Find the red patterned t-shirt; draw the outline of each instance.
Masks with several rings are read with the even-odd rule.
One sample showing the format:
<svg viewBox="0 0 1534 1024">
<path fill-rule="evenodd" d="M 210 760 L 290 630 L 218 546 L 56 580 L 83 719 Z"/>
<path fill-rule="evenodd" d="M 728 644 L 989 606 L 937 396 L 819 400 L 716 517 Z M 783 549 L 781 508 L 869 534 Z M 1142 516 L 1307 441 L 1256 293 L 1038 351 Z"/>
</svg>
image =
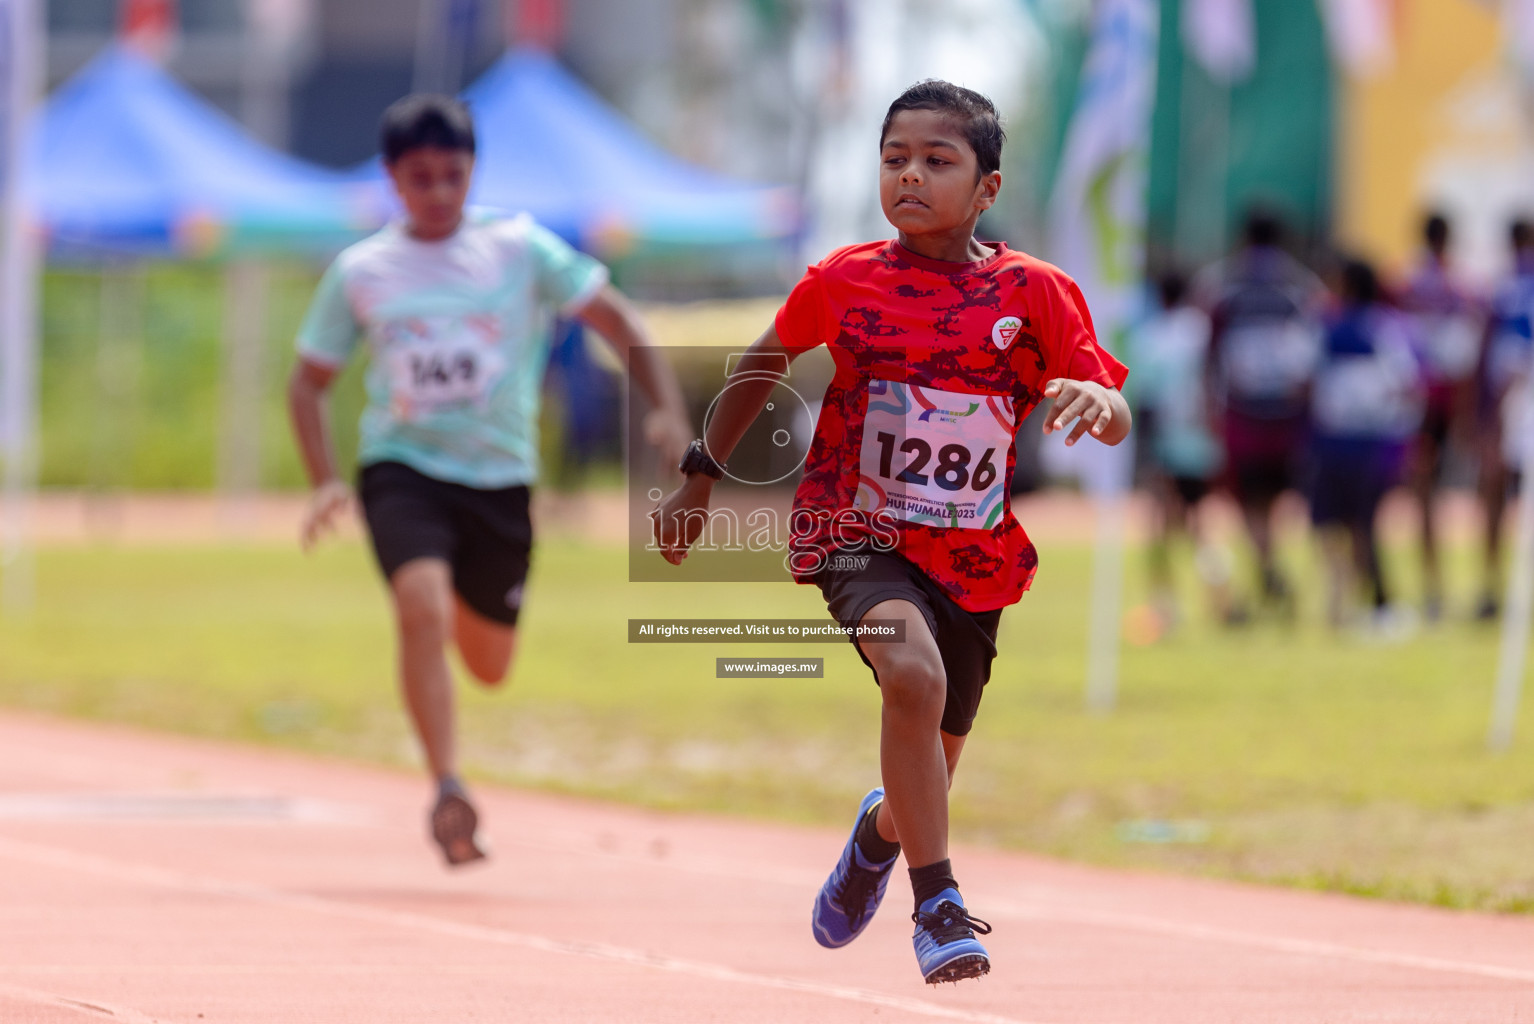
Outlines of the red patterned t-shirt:
<svg viewBox="0 0 1534 1024">
<path fill-rule="evenodd" d="M 921 257 L 892 240 L 841 248 L 807 271 L 776 316 L 776 333 L 794 355 L 825 343 L 835 363 L 794 503 L 792 566 L 799 582 L 810 582 L 830 552 L 862 538 L 883 537 L 968 611 L 987 611 L 1016 602 L 1032 581 L 1037 565 L 1036 550 L 1009 508 L 1015 433 L 1051 379 L 1062 377 L 1120 387 L 1128 369 L 1098 345 L 1085 299 L 1073 281 L 1059 269 L 996 242 L 994 255 L 973 263 L 952 263 Z"/>
</svg>

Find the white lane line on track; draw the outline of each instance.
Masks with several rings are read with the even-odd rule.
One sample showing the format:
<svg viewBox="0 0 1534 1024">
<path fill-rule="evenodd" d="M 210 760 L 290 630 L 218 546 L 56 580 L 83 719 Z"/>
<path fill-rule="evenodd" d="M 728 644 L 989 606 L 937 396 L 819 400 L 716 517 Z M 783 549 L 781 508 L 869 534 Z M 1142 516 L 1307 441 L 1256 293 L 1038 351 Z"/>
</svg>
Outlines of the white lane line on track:
<svg viewBox="0 0 1534 1024">
<path fill-rule="evenodd" d="M 682 959 L 604 943 L 564 941 L 499 928 L 463 923 L 416 913 L 351 904 L 263 886 L 203 877 L 150 865 L 119 862 L 49 846 L 0 837 L 0 856 L 55 869 L 63 868 L 107 878 L 161 888 L 210 894 L 320 913 L 370 923 L 428 932 L 447 937 L 480 941 L 669 972 L 704 979 L 816 995 L 928 1017 L 988 1024 L 1041 1024 L 856 988 L 778 975 L 753 974 L 722 965 Z M 146 1019 L 130 1024 L 150 1024 Z"/>
<path fill-rule="evenodd" d="M 1534 985 L 1534 970 L 1521 968 L 1352 946 L 1314 940 L 1285 938 L 1218 927 L 1171 921 L 1142 915 L 1067 909 L 1043 905 L 987 901 L 984 910 L 997 918 L 1011 917 L 1109 928 L 1230 945 L 1237 945 L 1302 956 L 1337 959 L 1369 964 L 1476 976 Z"/>
<path fill-rule="evenodd" d="M 78 1000 L 57 994 L 23 987 L 0 982 L 0 996 L 18 1001 L 72 1011 L 99 1020 L 110 1019 L 129 1024 L 169 1024 L 169 1022 L 150 1017 L 140 1012 L 97 1000 Z"/>
<path fill-rule="evenodd" d="M 1488 978 L 1534 985 L 1534 969 L 1413 954 L 1316 940 L 1298 939 L 1133 914 L 1068 908 L 1039 901 L 1015 902 L 986 898 L 975 911 L 999 919 L 1045 921 L 1151 934 L 1302 956 Z M 620 859 L 634 863 L 715 876 L 804 887 L 820 885 L 821 877 L 777 865 L 732 861 L 708 857 L 669 857 L 663 860 L 635 855 L 586 850 L 518 839 L 511 844 L 569 856 L 577 854 Z"/>
<path fill-rule="evenodd" d="M 314 800 L 261 793 L 235 793 L 167 791 L 132 791 L 126 792 L 48 793 L 11 793 L 0 795 L 0 820 L 103 823 L 108 822 L 199 824 L 224 823 L 360 825 L 372 823 L 371 817 L 360 808 Z"/>
</svg>

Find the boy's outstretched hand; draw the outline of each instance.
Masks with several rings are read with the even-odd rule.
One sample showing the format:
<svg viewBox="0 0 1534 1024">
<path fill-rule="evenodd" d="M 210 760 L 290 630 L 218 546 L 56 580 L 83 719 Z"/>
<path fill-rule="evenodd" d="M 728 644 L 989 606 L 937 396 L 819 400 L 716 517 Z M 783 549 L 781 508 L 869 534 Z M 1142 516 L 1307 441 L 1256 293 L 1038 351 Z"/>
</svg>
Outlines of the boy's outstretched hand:
<svg viewBox="0 0 1534 1024">
<path fill-rule="evenodd" d="M 348 484 L 336 479 L 332 479 L 318 486 L 312 493 L 306 508 L 300 531 L 300 544 L 304 553 L 310 551 L 322 536 L 337 529 L 338 520 L 355 508 L 355 498 Z"/>
<path fill-rule="evenodd" d="M 675 490 L 664 497 L 651 513 L 654 536 L 663 558 L 673 564 L 680 564 L 705 524 L 713 482 L 702 474 L 694 474 Z"/>
<path fill-rule="evenodd" d="M 657 450 L 663 464 L 673 466 L 680 462 L 688 445 L 695 435 L 684 413 L 666 409 L 656 409 L 648 413 L 642 422 L 646 441 Z"/>
<path fill-rule="evenodd" d="M 1055 400 L 1045 419 L 1043 432 L 1047 434 L 1064 430 L 1074 419 L 1075 425 L 1065 440 L 1067 446 L 1073 445 L 1083 434 L 1088 433 L 1105 444 L 1114 445 L 1127 436 L 1130 424 L 1129 406 L 1120 392 L 1091 381 L 1057 378 L 1047 384 L 1043 394 Z"/>
</svg>

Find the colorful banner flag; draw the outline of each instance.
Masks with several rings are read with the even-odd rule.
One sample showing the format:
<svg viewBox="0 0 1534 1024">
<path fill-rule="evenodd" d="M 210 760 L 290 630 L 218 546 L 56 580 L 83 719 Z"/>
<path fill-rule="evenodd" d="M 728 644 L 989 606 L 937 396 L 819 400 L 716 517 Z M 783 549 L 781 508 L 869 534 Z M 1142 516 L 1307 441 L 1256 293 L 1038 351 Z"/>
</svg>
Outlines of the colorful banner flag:
<svg viewBox="0 0 1534 1024">
<path fill-rule="evenodd" d="M 1051 203 L 1049 258 L 1076 279 L 1092 311 L 1099 341 L 1119 353 L 1142 292 L 1147 174 L 1155 89 L 1159 4 L 1154 0 L 1101 0 L 1095 9 L 1087 57 Z M 1109 711 L 1116 699 L 1127 492 L 1132 476 L 1133 444 L 1125 442 L 1111 448 L 1088 440 L 1067 449 L 1060 432 L 1047 436 L 1039 454 L 1046 469 L 1056 474 L 1073 473 L 1096 499 L 1097 538 L 1095 542 L 1087 667 L 1087 703 L 1095 712 Z"/>
<path fill-rule="evenodd" d="M 1503 0 L 1501 21 L 1504 46 L 1513 59 L 1525 84 L 1534 82 L 1534 0 Z"/>
<path fill-rule="evenodd" d="M 1155 93 L 1158 10 L 1154 0 L 1103 0 L 1095 13 L 1090 44 L 1050 206 L 1050 259 L 1078 281 L 1093 313 L 1100 340 L 1115 351 L 1139 300 L 1143 269 L 1146 182 L 1150 142 L 1150 125 Z"/>
<path fill-rule="evenodd" d="M 1181 36 L 1184 48 L 1213 80 L 1225 85 L 1244 80 L 1253 72 L 1256 60 L 1256 35 L 1252 0 L 1184 0 L 1181 11 Z"/>
<path fill-rule="evenodd" d="M 1395 21 L 1393 0 L 1323 0 L 1320 4 L 1330 49 L 1336 62 L 1349 74 L 1361 78 L 1373 77 L 1388 69 L 1393 62 L 1395 49 L 1394 30 Z"/>
<path fill-rule="evenodd" d="M 1151 113 L 1155 103 L 1155 55 L 1157 51 L 1158 7 L 1154 0 L 1103 0 L 1092 18 L 1092 34 L 1049 208 L 1049 260 L 1073 276 L 1092 311 L 1098 339 L 1112 351 L 1123 352 L 1123 338 L 1138 311 L 1144 267 L 1144 222 L 1146 218 L 1146 175 L 1151 157 Z M 1040 456 L 1050 474 L 1079 478 L 1088 491 L 1111 495 L 1127 486 L 1132 465 L 1128 446 L 1079 445 L 1067 449 L 1061 434 L 1046 438 Z"/>
</svg>

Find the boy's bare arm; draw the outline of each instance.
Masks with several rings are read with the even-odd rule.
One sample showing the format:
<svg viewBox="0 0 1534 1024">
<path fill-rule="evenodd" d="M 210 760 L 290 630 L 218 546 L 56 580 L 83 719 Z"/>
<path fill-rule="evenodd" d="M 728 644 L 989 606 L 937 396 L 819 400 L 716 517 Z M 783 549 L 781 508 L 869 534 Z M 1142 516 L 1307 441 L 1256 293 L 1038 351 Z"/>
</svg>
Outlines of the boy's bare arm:
<svg viewBox="0 0 1534 1024">
<path fill-rule="evenodd" d="M 763 366 L 784 366 L 796 356 L 781 344 L 774 326 L 770 326 L 739 360 L 730 379 L 744 378 L 726 386 L 708 423 L 705 444 L 708 454 L 720 463 L 725 463 L 747 430 L 760 414 L 779 381 L 775 375 L 759 372 Z M 652 516 L 655 524 L 655 535 L 663 557 L 675 565 L 681 561 L 702 527 L 702 517 L 693 513 L 707 510 L 714 480 L 703 473 L 694 473 L 677 489 L 662 499 Z"/>
<path fill-rule="evenodd" d="M 631 302 L 613 286 L 607 285 L 580 310 L 577 318 L 598 332 L 617 354 L 653 407 L 644 424 L 646 440 L 660 451 L 662 459 L 672 466 L 677 464 L 694 435 L 676 378 L 652 342 L 641 318 Z"/>
<path fill-rule="evenodd" d="M 337 374 L 335 368 L 300 357 L 291 374 L 287 392 L 289 412 L 304 466 L 311 486 L 317 488 L 337 478 L 336 466 L 331 447 L 325 407 L 326 395 Z"/>
<path fill-rule="evenodd" d="M 325 532 L 333 528 L 336 517 L 349 507 L 352 501 L 350 489 L 338 476 L 326 418 L 326 395 L 338 372 L 336 368 L 300 358 L 290 377 L 288 388 L 288 407 L 303 463 L 313 490 L 301 529 L 301 544 L 306 551 Z"/>
<path fill-rule="evenodd" d="M 1057 378 L 1045 385 L 1044 396 L 1055 399 L 1042 428 L 1046 434 L 1064 430 L 1075 420 L 1075 425 L 1064 442 L 1070 447 L 1087 432 L 1104 444 L 1117 445 L 1128 435 L 1131 425 L 1131 414 L 1126 400 L 1118 389 L 1106 387 L 1096 382 Z"/>
</svg>

